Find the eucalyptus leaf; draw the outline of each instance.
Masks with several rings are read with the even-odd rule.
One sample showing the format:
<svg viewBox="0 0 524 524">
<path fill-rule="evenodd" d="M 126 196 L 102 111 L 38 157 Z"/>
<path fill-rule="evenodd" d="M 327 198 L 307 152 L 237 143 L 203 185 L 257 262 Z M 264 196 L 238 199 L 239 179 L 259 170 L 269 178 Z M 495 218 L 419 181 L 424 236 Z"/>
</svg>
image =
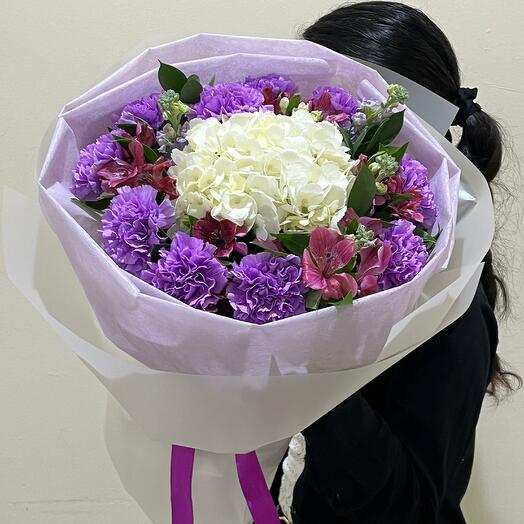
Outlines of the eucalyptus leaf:
<svg viewBox="0 0 524 524">
<path fill-rule="evenodd" d="M 188 79 L 184 73 L 175 67 L 164 63 L 160 62 L 160 66 L 158 72 L 158 78 L 159 82 L 163 89 L 167 91 L 167 90 L 171 89 L 178 93 L 180 93 L 184 85 Z"/>
<path fill-rule="evenodd" d="M 280 241 L 284 246 L 287 249 L 292 253 L 298 256 L 302 256 L 304 251 L 307 247 L 309 245 L 310 235 L 306 233 L 296 232 L 291 233 L 280 233 L 275 235 L 276 239 Z"/>
<path fill-rule="evenodd" d="M 375 178 L 366 164 L 362 164 L 361 170 L 357 176 L 350 192 L 347 204 L 348 208 L 353 208 L 356 213 L 360 216 L 365 216 L 372 205 L 376 192 L 376 187 Z"/>
</svg>

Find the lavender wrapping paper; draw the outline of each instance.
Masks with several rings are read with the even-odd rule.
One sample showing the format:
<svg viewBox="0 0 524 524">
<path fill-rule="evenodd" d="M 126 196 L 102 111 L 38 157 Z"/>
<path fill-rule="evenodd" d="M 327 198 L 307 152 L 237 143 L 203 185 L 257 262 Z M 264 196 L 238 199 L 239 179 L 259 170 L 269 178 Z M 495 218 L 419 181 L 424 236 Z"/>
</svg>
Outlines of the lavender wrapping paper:
<svg viewBox="0 0 524 524">
<path fill-rule="evenodd" d="M 286 71 L 305 90 L 317 83 L 336 81 L 364 94 L 385 94 L 385 84 L 373 70 L 307 42 L 202 35 L 149 50 L 77 100 L 67 105 L 59 121 L 40 179 L 42 207 L 72 263 L 106 336 L 121 349 L 112 348 L 101 336 L 94 344 L 71 330 L 55 310 L 51 316 L 37 292 L 18 278 L 18 285 L 110 391 L 126 412 L 112 405 L 107 427 L 108 447 L 126 488 L 135 496 L 153 522 L 169 522 L 168 457 L 165 461 L 165 479 L 159 479 L 163 458 L 172 442 L 198 448 L 197 456 L 194 481 L 195 523 L 246 523 L 250 520 L 234 473 L 232 453 L 258 449 L 266 478 L 271 478 L 290 436 L 315 420 L 461 314 L 470 303 L 480 275 L 482 257 L 491 242 L 493 223 L 489 194 L 481 176 L 443 140 L 441 145 L 409 111 L 403 138 L 411 139 L 411 153 L 427 164 L 439 194 L 443 232 L 429 266 L 409 285 L 357 301 L 354 306 L 311 313 L 265 326 L 254 326 L 196 311 L 164 295 L 116 268 L 96 243 L 96 225 L 69 203 L 70 171 L 80 148 L 99 134 L 109 115 L 130 99 L 157 88 L 155 81 L 156 58 L 178 65 L 187 72 L 205 75 L 220 71 L 219 81 L 238 79 L 234 72 L 257 74 Z M 455 231 L 460 169 L 455 164 L 460 163 L 472 204 L 463 208 Z M 382 317 L 382 330 L 365 330 L 366 319 Z M 157 450 L 146 461 L 144 455 L 146 449 Z M 225 54 L 207 59 L 205 54 Z M 10 274 L 21 272 L 11 266 Z M 94 114 L 97 124 L 89 124 Z M 448 271 L 438 272 L 449 263 Z"/>
</svg>

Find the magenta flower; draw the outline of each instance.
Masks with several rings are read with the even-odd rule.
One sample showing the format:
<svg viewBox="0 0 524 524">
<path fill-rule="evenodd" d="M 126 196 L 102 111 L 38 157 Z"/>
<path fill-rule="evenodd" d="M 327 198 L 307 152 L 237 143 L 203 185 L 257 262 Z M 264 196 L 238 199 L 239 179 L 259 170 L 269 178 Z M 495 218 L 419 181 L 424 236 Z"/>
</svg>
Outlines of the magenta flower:
<svg viewBox="0 0 524 524">
<path fill-rule="evenodd" d="M 357 103 L 350 93 L 339 87 L 327 86 L 320 86 L 313 91 L 309 106 L 312 110 L 321 111 L 324 118 L 329 121 L 337 122 L 343 124 L 347 122 L 353 114 L 357 113 L 358 107 Z"/>
<path fill-rule="evenodd" d="M 359 285 L 359 296 L 365 296 L 375 293 L 379 290 L 378 281 L 378 277 L 387 269 L 391 256 L 391 245 L 378 242 L 374 245 L 365 247 L 360 250 L 360 262 L 357 271 L 357 281 Z"/>
<path fill-rule="evenodd" d="M 228 220 L 223 220 L 219 221 L 214 218 L 208 213 L 206 217 L 197 221 L 194 226 L 191 235 L 217 247 L 215 254 L 218 257 L 226 257 L 230 255 L 233 250 L 243 255 L 247 255 L 248 251 L 247 245 L 243 242 L 237 242 L 235 238 L 244 236 L 246 232 L 245 228 L 239 226 Z"/>
<path fill-rule="evenodd" d="M 358 291 L 358 285 L 354 278 L 347 273 L 339 273 L 352 259 L 356 251 L 356 245 L 354 241 L 329 228 L 318 227 L 311 234 L 309 249 L 304 250 L 302 262 L 304 284 L 311 289 L 320 290 L 325 300 L 342 300 L 350 291 L 354 297 Z"/>
</svg>

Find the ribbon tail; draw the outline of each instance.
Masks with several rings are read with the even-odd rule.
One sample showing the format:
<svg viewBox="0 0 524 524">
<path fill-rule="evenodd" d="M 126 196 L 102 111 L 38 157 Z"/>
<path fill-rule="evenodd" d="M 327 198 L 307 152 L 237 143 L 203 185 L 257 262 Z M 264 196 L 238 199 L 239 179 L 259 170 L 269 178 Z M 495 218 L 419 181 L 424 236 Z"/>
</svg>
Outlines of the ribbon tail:
<svg viewBox="0 0 524 524">
<path fill-rule="evenodd" d="M 255 524 L 281 524 L 276 508 L 267 485 L 255 451 L 244 454 L 236 454 L 236 464 L 238 476 L 242 490 Z"/>
<path fill-rule="evenodd" d="M 173 445 L 171 455 L 171 502 L 172 524 L 193 524 L 192 485 L 192 480 L 195 449 L 176 445 Z"/>
</svg>

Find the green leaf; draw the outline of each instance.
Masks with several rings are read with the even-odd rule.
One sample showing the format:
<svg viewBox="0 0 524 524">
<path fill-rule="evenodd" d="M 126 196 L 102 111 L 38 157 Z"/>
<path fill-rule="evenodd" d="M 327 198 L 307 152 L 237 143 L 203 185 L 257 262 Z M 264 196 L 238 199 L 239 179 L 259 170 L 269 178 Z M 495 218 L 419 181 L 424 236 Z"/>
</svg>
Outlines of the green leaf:
<svg viewBox="0 0 524 524">
<path fill-rule="evenodd" d="M 180 94 L 180 99 L 183 103 L 188 104 L 192 104 L 197 103 L 200 99 L 200 95 L 203 88 L 197 76 L 192 74 L 187 81 L 181 89 Z"/>
<path fill-rule="evenodd" d="M 349 148 L 350 152 L 353 152 L 354 146 L 353 141 L 352 143 L 351 135 L 349 131 L 339 127 L 339 131 L 341 134 L 343 138 L 344 144 Z"/>
<path fill-rule="evenodd" d="M 144 157 L 148 163 L 155 163 L 159 157 L 158 153 L 148 146 L 144 144 L 141 144 L 143 148 L 144 152 Z M 113 139 L 117 142 L 127 147 L 131 143 L 132 139 L 126 137 L 122 137 L 117 135 L 112 135 Z"/>
<path fill-rule="evenodd" d="M 305 303 L 306 309 L 311 310 L 316 310 L 319 308 L 322 296 L 321 290 L 309 290 L 305 295 Z"/>
<path fill-rule="evenodd" d="M 301 97 L 300 94 L 296 93 L 290 98 L 288 106 L 286 112 L 287 115 L 291 115 L 294 109 L 296 109 L 299 105 L 301 101 Z"/>
<path fill-rule="evenodd" d="M 357 219 L 354 219 L 345 227 L 344 234 L 347 235 L 355 234 L 358 228 L 359 223 Z"/>
<path fill-rule="evenodd" d="M 389 144 L 398 134 L 403 127 L 404 117 L 404 111 L 400 111 L 392 114 L 389 118 L 381 123 L 371 139 L 370 139 L 363 152 L 369 157 L 377 152 L 380 144 Z"/>
<path fill-rule="evenodd" d="M 120 123 L 116 125 L 118 126 L 117 127 L 125 131 L 134 136 L 135 134 L 136 136 L 136 130 L 137 124 Z"/>
<path fill-rule="evenodd" d="M 391 199 L 391 204 L 395 205 L 403 203 L 412 200 L 414 196 L 413 193 L 409 192 L 404 192 L 406 193 L 390 193 L 389 195 Z"/>
<path fill-rule="evenodd" d="M 171 89 L 178 93 L 180 93 L 184 85 L 188 80 L 185 74 L 174 66 L 160 62 L 160 66 L 158 72 L 158 79 L 160 84 L 165 91 Z"/>
<path fill-rule="evenodd" d="M 399 147 L 386 146 L 382 146 L 381 151 L 385 152 L 390 155 L 394 158 L 396 162 L 400 164 L 407 150 L 409 144 L 405 142 L 405 144 Z"/>
<path fill-rule="evenodd" d="M 210 86 L 214 86 L 216 81 L 216 74 L 213 74 L 213 75 L 208 82 L 209 87 Z"/>
<path fill-rule="evenodd" d="M 146 160 L 150 163 L 155 163 L 156 161 L 159 157 L 158 153 L 156 152 L 148 146 L 144 144 L 142 144 L 144 151 L 144 155 Z"/>
<path fill-rule="evenodd" d="M 306 233 L 295 232 L 291 233 L 281 233 L 274 235 L 284 246 L 287 249 L 293 254 L 298 256 L 302 256 L 304 251 L 307 247 L 309 245 L 310 235 Z"/>
<path fill-rule="evenodd" d="M 124 146 L 128 146 L 132 139 L 113 134 L 112 137 L 114 140 Z"/>
<path fill-rule="evenodd" d="M 353 143 L 353 149 L 352 153 L 354 158 L 358 158 L 358 157 L 362 152 L 365 146 L 369 141 L 373 137 L 380 125 L 381 124 L 374 124 L 368 128 L 363 130 L 356 139 Z"/>
<path fill-rule="evenodd" d="M 71 202 L 73 203 L 83 210 L 96 220 L 100 220 L 104 210 L 108 207 L 111 200 L 111 198 L 105 198 L 94 201 L 83 201 L 72 197 Z"/>
<path fill-rule="evenodd" d="M 342 300 L 335 302 L 331 302 L 331 305 L 338 306 L 344 305 L 348 305 L 353 303 L 354 298 L 351 292 L 349 292 Z"/>
<path fill-rule="evenodd" d="M 271 248 L 256 240 L 254 240 L 249 243 L 260 248 L 277 256 L 287 256 L 288 254 L 284 252 L 274 249 Z"/>
<path fill-rule="evenodd" d="M 359 216 L 365 216 L 372 204 L 376 193 L 376 185 L 374 176 L 366 165 L 363 163 L 359 174 L 357 175 L 349 196 L 347 206 L 354 209 Z"/>
<path fill-rule="evenodd" d="M 421 228 L 415 228 L 414 233 L 422 238 L 428 252 L 428 253 L 432 251 L 441 233 L 440 229 L 435 236 L 432 235 L 423 229 Z"/>
</svg>

